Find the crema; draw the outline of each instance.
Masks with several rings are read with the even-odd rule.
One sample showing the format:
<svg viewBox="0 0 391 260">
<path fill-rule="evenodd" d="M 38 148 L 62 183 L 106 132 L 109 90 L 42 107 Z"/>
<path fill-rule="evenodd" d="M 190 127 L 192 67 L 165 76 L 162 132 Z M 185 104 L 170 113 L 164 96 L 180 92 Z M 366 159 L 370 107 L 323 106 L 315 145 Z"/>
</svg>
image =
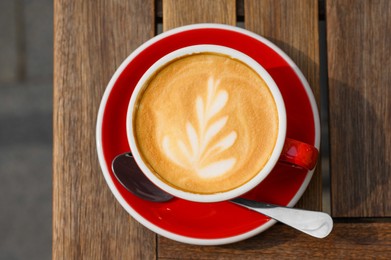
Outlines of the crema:
<svg viewBox="0 0 391 260">
<path fill-rule="evenodd" d="M 200 53 L 181 57 L 167 64 L 150 77 L 137 98 L 133 119 L 136 144 L 143 160 L 153 173 L 166 183 L 174 187 L 191 193 L 210 194 L 228 191 L 243 185 L 259 173 L 267 162 L 274 149 L 278 135 L 278 111 L 272 95 L 264 80 L 249 66 L 233 58 L 215 53 Z"/>
</svg>

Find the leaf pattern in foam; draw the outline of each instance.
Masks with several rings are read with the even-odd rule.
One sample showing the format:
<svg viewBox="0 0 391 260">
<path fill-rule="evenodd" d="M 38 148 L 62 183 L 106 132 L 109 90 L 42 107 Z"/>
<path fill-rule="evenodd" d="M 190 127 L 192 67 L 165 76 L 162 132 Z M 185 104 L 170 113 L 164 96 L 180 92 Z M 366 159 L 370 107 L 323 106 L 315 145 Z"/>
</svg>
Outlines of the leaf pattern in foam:
<svg viewBox="0 0 391 260">
<path fill-rule="evenodd" d="M 228 100 L 228 93 L 225 91 L 219 91 L 219 92 L 211 105 L 208 110 L 208 117 L 206 118 L 210 119 L 211 118 L 219 112 L 226 104 Z"/>
<path fill-rule="evenodd" d="M 224 174 L 233 168 L 237 159 L 233 157 L 210 162 L 206 165 L 203 163 L 206 158 L 216 156 L 233 146 L 237 138 L 237 133 L 233 130 L 227 135 L 219 140 L 214 145 L 210 145 L 211 141 L 223 130 L 227 123 L 229 116 L 225 115 L 212 121 L 225 106 L 230 98 L 226 90 L 217 90 L 221 80 L 216 80 L 210 76 L 207 83 L 207 95 L 205 101 L 198 95 L 195 100 L 195 107 L 196 117 L 198 125 L 197 130 L 192 123 L 188 121 L 185 126 L 186 132 L 187 142 L 177 138 L 176 142 L 178 149 L 172 152 L 168 136 L 164 136 L 162 147 L 168 159 L 181 167 L 195 171 L 201 178 L 213 178 Z M 181 158 L 185 157 L 186 162 L 177 158 Z M 178 155 L 179 151 L 182 156 Z"/>
<path fill-rule="evenodd" d="M 198 155 L 199 153 L 199 140 L 198 135 L 195 129 L 191 123 L 189 122 L 186 123 L 187 136 L 190 143 L 191 144 L 192 152 L 193 157 Z"/>
<path fill-rule="evenodd" d="M 162 143 L 163 149 L 165 151 L 165 155 L 172 161 L 178 165 L 183 166 L 181 167 L 186 167 L 186 165 L 181 162 L 172 152 L 170 148 L 170 144 L 169 137 L 165 136 Z"/>
<path fill-rule="evenodd" d="M 196 109 L 198 122 L 204 122 L 204 113 L 205 115 L 204 108 L 204 103 L 201 97 L 198 96 L 196 100 Z M 198 127 L 202 128 L 205 126 L 201 125 Z"/>
<path fill-rule="evenodd" d="M 206 178 L 210 178 L 217 177 L 229 171 L 233 166 L 236 162 L 236 158 L 231 158 L 223 160 L 222 160 L 209 164 L 205 167 L 198 169 L 198 173 L 201 177 Z"/>
<path fill-rule="evenodd" d="M 235 131 L 232 131 L 232 132 L 223 138 L 219 140 L 216 144 L 212 146 L 203 154 L 203 158 L 202 159 L 206 158 L 209 156 L 213 155 L 217 155 L 231 147 L 233 145 L 237 138 L 237 135 Z"/>
<path fill-rule="evenodd" d="M 222 118 L 211 124 L 207 129 L 203 139 L 203 142 L 201 146 L 201 151 L 204 151 L 206 147 L 206 145 L 210 142 L 212 138 L 220 132 L 226 124 L 228 119 L 228 116 L 226 116 Z"/>
</svg>

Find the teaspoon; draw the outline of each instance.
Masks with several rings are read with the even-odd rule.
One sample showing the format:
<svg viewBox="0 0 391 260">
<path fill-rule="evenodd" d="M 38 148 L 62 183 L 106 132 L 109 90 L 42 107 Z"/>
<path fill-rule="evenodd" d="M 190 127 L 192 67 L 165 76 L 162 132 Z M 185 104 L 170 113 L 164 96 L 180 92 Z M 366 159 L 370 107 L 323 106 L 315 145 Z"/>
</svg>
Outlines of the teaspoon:
<svg viewBox="0 0 391 260">
<path fill-rule="evenodd" d="M 324 238 L 331 232 L 333 225 L 333 220 L 329 215 L 323 212 L 313 211 L 280 206 L 241 198 L 236 198 L 229 201 L 231 202 L 262 214 L 285 224 L 314 237 L 320 238 Z M 149 180 L 139 168 L 132 156 L 131 153 L 124 153 L 117 156 L 112 162 L 112 167 L 114 174 L 120 183 L 129 191 L 135 195 L 145 200 L 156 202 L 163 202 L 171 200 L 174 196 L 162 190 Z"/>
</svg>

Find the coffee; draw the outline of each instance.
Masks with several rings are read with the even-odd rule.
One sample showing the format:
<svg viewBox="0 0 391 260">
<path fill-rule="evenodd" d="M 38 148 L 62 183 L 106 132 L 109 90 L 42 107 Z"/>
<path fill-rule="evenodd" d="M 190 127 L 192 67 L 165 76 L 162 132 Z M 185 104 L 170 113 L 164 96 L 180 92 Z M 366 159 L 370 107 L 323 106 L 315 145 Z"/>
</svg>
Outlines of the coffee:
<svg viewBox="0 0 391 260">
<path fill-rule="evenodd" d="M 252 69 L 240 61 L 227 56 L 214 53 L 199 53 L 185 56 L 168 63 L 151 76 L 138 95 L 133 116 L 133 125 L 136 145 L 145 164 L 156 176 L 169 185 L 188 192 L 202 194 L 210 194 L 228 191 L 237 188 L 252 179 L 267 163 L 274 149 L 278 135 L 279 122 L 276 104 L 270 91 L 263 79 Z"/>
</svg>

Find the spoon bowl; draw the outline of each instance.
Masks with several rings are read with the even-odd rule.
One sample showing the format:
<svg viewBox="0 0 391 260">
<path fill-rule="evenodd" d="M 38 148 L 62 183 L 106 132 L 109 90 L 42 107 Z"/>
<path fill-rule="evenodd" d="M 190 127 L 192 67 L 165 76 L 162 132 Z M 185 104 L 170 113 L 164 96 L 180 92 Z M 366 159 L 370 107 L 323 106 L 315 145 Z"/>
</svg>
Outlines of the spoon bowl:
<svg viewBox="0 0 391 260">
<path fill-rule="evenodd" d="M 113 161 L 112 164 L 112 168 L 115 175 L 118 181 L 129 191 L 135 195 L 141 198 L 149 201 L 158 202 L 163 202 L 168 201 L 175 197 L 165 192 L 159 188 L 148 179 L 142 172 L 135 161 L 130 153 L 126 153 L 118 155 Z"/>
</svg>

